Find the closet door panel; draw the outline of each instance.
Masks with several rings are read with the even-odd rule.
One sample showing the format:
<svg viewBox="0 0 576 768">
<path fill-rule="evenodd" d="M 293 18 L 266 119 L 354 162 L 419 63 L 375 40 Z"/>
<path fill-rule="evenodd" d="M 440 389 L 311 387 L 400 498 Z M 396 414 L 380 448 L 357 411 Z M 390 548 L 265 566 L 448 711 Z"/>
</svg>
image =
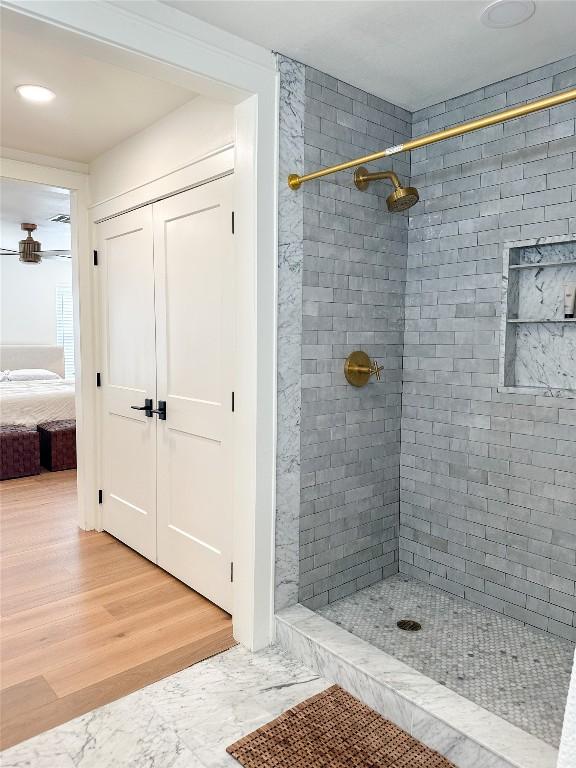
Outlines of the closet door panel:
<svg viewBox="0 0 576 768">
<path fill-rule="evenodd" d="M 149 206 L 98 224 L 97 233 L 102 315 L 102 376 L 103 454 L 103 528 L 152 561 L 156 561 L 156 419 L 133 407 L 143 407 L 147 399 L 156 402 L 156 374 L 152 208 Z"/>
<path fill-rule="evenodd" d="M 158 422 L 158 561 L 161 566 L 226 610 L 231 611 L 232 591 L 230 579 L 232 540 L 232 400 L 234 357 L 234 272 L 231 224 L 231 177 L 226 177 L 170 198 L 154 205 L 157 346 L 158 354 L 158 398 L 166 401 L 167 420 Z"/>
</svg>

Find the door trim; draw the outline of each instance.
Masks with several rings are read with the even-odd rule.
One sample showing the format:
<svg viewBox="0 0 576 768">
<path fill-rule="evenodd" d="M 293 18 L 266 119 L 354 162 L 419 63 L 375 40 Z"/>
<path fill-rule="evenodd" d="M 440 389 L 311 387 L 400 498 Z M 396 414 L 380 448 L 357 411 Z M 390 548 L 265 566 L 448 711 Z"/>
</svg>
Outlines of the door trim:
<svg viewBox="0 0 576 768">
<path fill-rule="evenodd" d="M 149 182 L 104 201 L 91 205 L 91 216 L 94 223 L 98 223 L 102 221 L 160 201 L 223 177 L 234 172 L 234 145 L 228 145 L 206 155 L 196 158 L 193 162 Z"/>
</svg>

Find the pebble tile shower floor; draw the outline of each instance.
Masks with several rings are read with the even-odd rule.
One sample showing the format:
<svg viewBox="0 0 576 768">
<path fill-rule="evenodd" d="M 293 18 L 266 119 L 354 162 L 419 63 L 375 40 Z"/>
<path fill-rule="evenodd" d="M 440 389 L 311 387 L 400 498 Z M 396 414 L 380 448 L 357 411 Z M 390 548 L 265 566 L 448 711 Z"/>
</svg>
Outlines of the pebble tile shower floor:
<svg viewBox="0 0 576 768">
<path fill-rule="evenodd" d="M 571 642 L 555 637 L 409 577 L 399 574 L 318 610 L 322 616 L 476 703 L 554 746 L 558 746 L 570 678 L 574 648 Z M 423 627 L 417 632 L 402 631 L 395 625 L 399 619 L 416 619 Z"/>
</svg>

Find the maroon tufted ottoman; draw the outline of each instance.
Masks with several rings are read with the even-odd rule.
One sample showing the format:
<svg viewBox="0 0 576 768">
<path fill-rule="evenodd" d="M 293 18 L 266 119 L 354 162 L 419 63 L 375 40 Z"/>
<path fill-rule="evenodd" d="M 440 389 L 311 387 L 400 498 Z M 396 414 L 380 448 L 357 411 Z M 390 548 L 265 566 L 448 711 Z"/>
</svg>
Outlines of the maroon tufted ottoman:
<svg viewBox="0 0 576 768">
<path fill-rule="evenodd" d="M 0 426 L 0 480 L 4 480 L 19 477 L 39 474 L 40 467 L 39 435 L 35 427 L 28 427 L 20 425 Z"/>
<path fill-rule="evenodd" d="M 40 458 L 42 466 L 52 471 L 58 471 L 67 469 L 76 468 L 76 420 L 62 420 L 42 423 L 38 425 L 38 432 L 40 436 Z"/>
</svg>

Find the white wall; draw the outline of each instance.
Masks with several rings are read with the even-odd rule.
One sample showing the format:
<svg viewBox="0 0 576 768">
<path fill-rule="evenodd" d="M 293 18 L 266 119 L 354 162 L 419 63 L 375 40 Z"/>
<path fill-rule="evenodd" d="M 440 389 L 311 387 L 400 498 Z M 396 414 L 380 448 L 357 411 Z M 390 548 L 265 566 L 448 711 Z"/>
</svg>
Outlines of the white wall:
<svg viewBox="0 0 576 768">
<path fill-rule="evenodd" d="M 0 344 L 21 344 L 50 345 L 56 343 L 56 285 L 61 284 L 72 284 L 72 264 L 70 259 L 47 259 L 38 264 L 24 264 L 19 261 L 17 256 L 3 256 L 0 261 L 0 302 L 1 306 L 0 323 Z"/>
<path fill-rule="evenodd" d="M 94 160 L 90 167 L 90 190 L 93 203 L 98 203 L 147 183 L 180 168 L 213 151 L 234 142 L 234 107 L 230 104 L 220 102 L 200 96 L 192 100 L 142 131 L 126 140 Z"/>
</svg>

